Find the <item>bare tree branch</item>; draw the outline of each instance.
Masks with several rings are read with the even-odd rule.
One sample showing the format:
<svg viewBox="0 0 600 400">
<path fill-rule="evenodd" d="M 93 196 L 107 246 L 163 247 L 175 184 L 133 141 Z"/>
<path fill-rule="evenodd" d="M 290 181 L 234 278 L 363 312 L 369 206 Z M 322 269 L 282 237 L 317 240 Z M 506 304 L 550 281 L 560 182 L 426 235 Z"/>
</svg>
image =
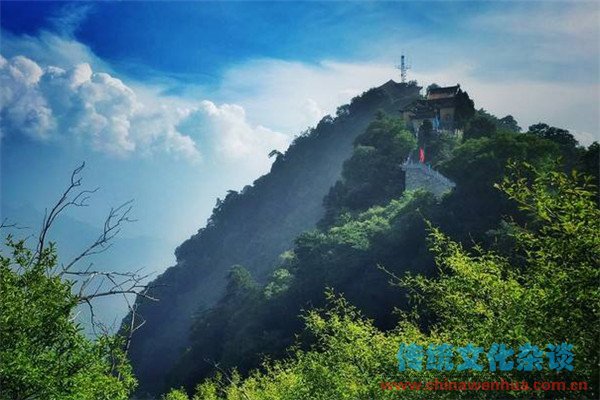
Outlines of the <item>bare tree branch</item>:
<svg viewBox="0 0 600 400">
<path fill-rule="evenodd" d="M 13 223 L 9 222 L 8 218 L 4 218 L 0 224 L 0 229 L 16 229 L 20 230 L 25 229 L 29 229 L 29 227 L 25 226 L 21 226 L 16 223 Z"/>
<path fill-rule="evenodd" d="M 97 192 L 98 188 L 91 190 L 84 190 L 74 193 L 81 184 L 82 179 L 80 175 L 85 166 L 85 162 L 81 162 L 83 163 L 72 172 L 69 185 L 60 198 L 50 211 L 46 209 L 38 239 L 38 243 L 34 258 L 40 261 L 42 256 L 43 250 L 45 249 L 47 236 L 57 217 L 67 208 L 71 206 L 78 207 L 86 207 L 91 194 Z"/>
<path fill-rule="evenodd" d="M 112 208 L 105 220 L 103 231 L 94 242 L 85 249 L 64 267 L 61 275 L 66 273 L 68 271 L 78 262 L 84 258 L 101 253 L 109 249 L 112 245 L 111 241 L 120 233 L 122 224 L 129 222 L 135 222 L 134 219 L 129 218 L 129 214 L 133 208 L 132 204 L 134 200 L 129 200 L 116 208 Z"/>
<path fill-rule="evenodd" d="M 123 224 L 136 221 L 129 217 L 133 207 L 133 200 L 129 200 L 116 208 L 112 208 L 105 220 L 101 234 L 87 247 L 68 263 L 61 266 L 59 272 L 55 270 L 47 272 L 64 278 L 69 277 L 74 281 L 73 285 L 79 304 L 84 304 L 88 306 L 90 313 L 90 320 L 94 334 L 97 335 L 96 327 L 105 331 L 109 330 L 96 319 L 93 303 L 94 299 L 110 296 L 123 296 L 127 304 L 131 317 L 127 341 L 127 349 L 131 340 L 131 335 L 146 322 L 139 323 L 140 316 L 137 312 L 137 306 L 138 302 L 129 300 L 129 296 L 141 297 L 153 301 L 158 300 L 148 293 L 152 287 L 145 284 L 150 275 L 141 273 L 141 269 L 131 272 L 104 271 L 92 269 L 93 263 L 89 264 L 85 270 L 75 270 L 74 266 L 86 258 L 104 252 L 112 246 L 112 241 L 120 232 Z M 80 189 L 82 182 L 81 173 L 85 166 L 84 161 L 80 166 L 73 170 L 68 187 L 50 210 L 46 209 L 38 239 L 36 249 L 32 256 L 31 262 L 41 261 L 47 246 L 48 234 L 58 217 L 69 207 L 87 207 L 91 195 L 97 192 L 98 188 L 91 190 Z M 16 227 L 16 224 L 9 224 L 5 219 L 0 226 L 8 228 Z"/>
</svg>

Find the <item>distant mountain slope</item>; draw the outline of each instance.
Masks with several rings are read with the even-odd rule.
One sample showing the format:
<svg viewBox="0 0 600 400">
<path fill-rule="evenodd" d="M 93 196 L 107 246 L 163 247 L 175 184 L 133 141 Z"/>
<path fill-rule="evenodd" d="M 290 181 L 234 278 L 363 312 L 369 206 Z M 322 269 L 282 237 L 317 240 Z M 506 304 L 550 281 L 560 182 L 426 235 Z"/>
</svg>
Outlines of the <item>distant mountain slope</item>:
<svg viewBox="0 0 600 400">
<path fill-rule="evenodd" d="M 367 91 L 347 105 L 340 107 L 336 117 L 326 117 L 313 129 L 298 137 L 286 152 L 278 155 L 269 173 L 238 193 L 231 191 L 223 201 L 218 202 L 206 226 L 176 249 L 177 263 L 153 282 L 156 287 L 153 294 L 161 300 L 157 303 L 142 302 L 138 310 L 147 323 L 137 333 L 129 352 L 136 375 L 140 382 L 140 393 L 151 393 L 161 389 L 165 373 L 172 366 L 186 346 L 193 315 L 215 304 L 224 293 L 227 275 L 232 265 L 241 264 L 260 281 L 264 281 L 277 263 L 278 256 L 290 247 L 295 237 L 304 231 L 313 228 L 323 214 L 322 201 L 332 185 L 339 179 L 343 162 L 352 154 L 352 141 L 363 132 L 378 110 L 393 113 L 419 96 L 419 87 L 389 81 L 381 87 Z"/>
</svg>

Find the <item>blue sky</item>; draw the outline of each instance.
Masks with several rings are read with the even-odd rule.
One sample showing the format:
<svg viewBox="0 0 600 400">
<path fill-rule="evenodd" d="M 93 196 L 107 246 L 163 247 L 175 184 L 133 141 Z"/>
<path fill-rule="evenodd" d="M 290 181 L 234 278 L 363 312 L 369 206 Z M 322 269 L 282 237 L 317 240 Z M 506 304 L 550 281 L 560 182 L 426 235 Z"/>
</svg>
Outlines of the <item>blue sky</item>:
<svg viewBox="0 0 600 400">
<path fill-rule="evenodd" d="M 39 211 L 56 199 L 72 168 L 86 160 L 85 180 L 93 187 L 101 187 L 90 208 L 72 211 L 71 217 L 97 227 L 110 206 L 135 198 L 137 222 L 122 232 L 126 237 L 152 236 L 164 244 L 158 261 L 152 267 L 159 271 L 171 261 L 174 247 L 205 224 L 217 197 L 223 197 L 228 189 L 239 189 L 270 169 L 269 150 L 286 148 L 293 137 L 354 96 L 399 75 L 394 66 L 404 51 L 413 63 L 409 76 L 424 85 L 461 83 L 478 105 L 500 116 L 512 113 L 523 127 L 539 121 L 570 129 L 585 144 L 599 137 L 599 2 L 434 2 L 117 2 L 103 3 L 1 2 L 0 80 L 2 209 L 23 205 Z"/>
</svg>

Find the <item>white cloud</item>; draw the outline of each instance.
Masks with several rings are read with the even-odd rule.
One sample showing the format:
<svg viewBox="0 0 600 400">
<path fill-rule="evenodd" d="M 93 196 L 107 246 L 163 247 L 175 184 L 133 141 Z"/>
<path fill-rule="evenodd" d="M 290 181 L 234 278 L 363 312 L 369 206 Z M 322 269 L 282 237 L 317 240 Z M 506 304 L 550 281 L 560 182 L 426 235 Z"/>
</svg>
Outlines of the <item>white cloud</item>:
<svg viewBox="0 0 600 400">
<path fill-rule="evenodd" d="M 34 62 L 24 57 L 14 57 L 10 61 L 5 59 L 0 54 L 0 111 L 2 119 L 1 130 L 3 137 L 13 127 L 17 127 L 22 134 L 41 139 L 47 139 L 49 130 L 55 125 L 52 114 L 44 97 L 35 89 L 43 73 L 42 69 Z"/>
<path fill-rule="evenodd" d="M 82 2 L 78 3 L 67 3 L 62 6 L 57 13 L 49 17 L 49 22 L 56 31 L 60 32 L 62 36 L 72 36 L 93 9 L 95 5 L 91 3 L 85 3 Z"/>
<path fill-rule="evenodd" d="M 93 70 L 101 70 L 109 73 L 113 72 L 109 65 L 93 53 L 87 46 L 68 36 L 62 36 L 46 31 L 39 32 L 36 36 L 26 35 L 16 35 L 8 31 L 2 29 L 0 33 L 2 40 L 1 50 L 3 55 L 8 58 L 19 56 L 23 56 L 33 60 L 40 65 L 53 65 L 64 69 L 68 69 L 75 65 L 83 63 L 90 64 Z"/>
<path fill-rule="evenodd" d="M 251 161 L 258 156 L 258 162 L 262 164 L 268 163 L 267 154 L 274 149 L 283 150 L 289 143 L 289 137 L 283 134 L 274 131 L 261 125 L 254 125 L 249 123 L 244 108 L 234 104 L 223 104 L 219 106 L 209 100 L 203 100 L 189 115 L 180 127 L 187 132 L 193 132 L 194 136 L 202 136 L 205 141 L 211 144 L 217 158 L 226 161 L 238 161 L 242 160 Z"/>
<path fill-rule="evenodd" d="M 302 111 L 308 121 L 317 121 L 321 119 L 321 118 L 327 114 L 322 110 L 317 102 L 311 98 L 307 98 L 304 102 L 302 107 Z"/>
<path fill-rule="evenodd" d="M 167 127 L 162 131 L 142 131 L 138 126 L 146 117 L 144 106 L 138 99 L 134 91 L 118 79 L 106 73 L 93 72 L 91 66 L 86 63 L 77 65 L 67 70 L 53 66 L 47 66 L 43 68 L 33 61 L 23 56 L 17 56 L 7 60 L 3 59 L 0 68 L 0 80 L 2 84 L 0 91 L 2 120 L 1 125 L 3 134 L 23 134 L 32 138 L 48 140 L 74 139 L 81 143 L 88 144 L 95 150 L 112 155 L 125 156 L 138 150 L 147 152 L 156 148 L 159 142 L 165 150 L 192 160 L 198 159 L 199 153 L 193 141 L 174 129 Z"/>
<path fill-rule="evenodd" d="M 79 64 L 68 69 L 52 66 L 41 66 L 27 57 L 17 56 L 8 60 L 0 56 L 0 114 L 2 118 L 0 126 L 3 135 L 18 134 L 45 141 L 67 142 L 73 140 L 102 153 L 123 157 L 134 153 L 146 156 L 162 152 L 196 162 L 201 156 L 196 141 L 200 141 L 207 147 L 201 150 L 212 154 L 220 161 L 241 161 L 266 168 L 269 162 L 266 154 L 273 149 L 283 150 L 289 142 L 289 137 L 258 124 L 249 123 L 244 107 L 234 104 L 219 105 L 207 100 L 198 102 L 162 97 L 158 94 L 161 89 L 138 84 L 135 89 L 109 74 L 94 71 L 88 63 Z"/>
</svg>

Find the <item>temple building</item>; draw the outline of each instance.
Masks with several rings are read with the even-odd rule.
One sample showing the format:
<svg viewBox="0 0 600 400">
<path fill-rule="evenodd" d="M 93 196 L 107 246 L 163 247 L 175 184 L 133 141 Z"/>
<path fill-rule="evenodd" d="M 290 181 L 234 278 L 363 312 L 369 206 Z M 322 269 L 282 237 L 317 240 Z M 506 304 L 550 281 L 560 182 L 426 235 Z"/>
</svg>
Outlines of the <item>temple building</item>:
<svg viewBox="0 0 600 400">
<path fill-rule="evenodd" d="M 455 123 L 455 115 L 457 104 L 457 97 L 461 92 L 460 85 L 455 85 L 457 86 L 428 88 L 426 98 L 417 100 L 400 110 L 407 127 L 417 133 L 421 125 L 425 120 L 430 120 L 434 130 L 438 132 L 448 132 L 460 134 L 460 131 Z"/>
</svg>

